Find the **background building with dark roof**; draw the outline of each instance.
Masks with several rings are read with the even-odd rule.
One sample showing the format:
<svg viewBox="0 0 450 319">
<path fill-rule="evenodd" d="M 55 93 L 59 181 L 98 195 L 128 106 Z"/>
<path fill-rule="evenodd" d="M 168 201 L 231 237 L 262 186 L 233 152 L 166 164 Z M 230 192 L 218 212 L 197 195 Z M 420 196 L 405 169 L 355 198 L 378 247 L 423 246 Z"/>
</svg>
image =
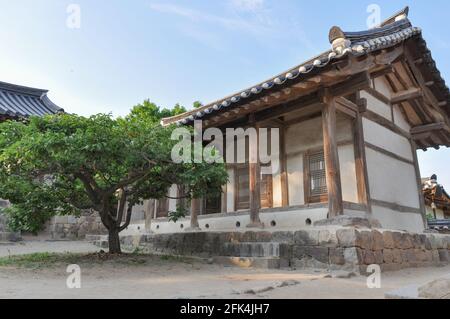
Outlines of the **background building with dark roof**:
<svg viewBox="0 0 450 319">
<path fill-rule="evenodd" d="M 52 102 L 47 95 L 48 90 L 38 89 L 12 84 L 4 82 L 0 82 L 0 120 L 18 120 L 33 116 L 41 116 L 49 114 L 55 114 L 60 112 L 64 112 L 64 110 Z"/>
<path fill-rule="evenodd" d="M 47 95 L 48 90 L 37 89 L 8 83 L 4 82 L 0 82 L 0 122 L 9 120 L 18 121 L 24 120 L 32 116 L 42 116 L 64 112 L 64 110 L 52 102 Z M 1 210 L 10 205 L 8 201 L 0 199 L 0 242 L 4 240 L 16 240 L 21 237 L 19 234 L 7 231 L 7 222 L 6 217 L 2 214 Z"/>
</svg>

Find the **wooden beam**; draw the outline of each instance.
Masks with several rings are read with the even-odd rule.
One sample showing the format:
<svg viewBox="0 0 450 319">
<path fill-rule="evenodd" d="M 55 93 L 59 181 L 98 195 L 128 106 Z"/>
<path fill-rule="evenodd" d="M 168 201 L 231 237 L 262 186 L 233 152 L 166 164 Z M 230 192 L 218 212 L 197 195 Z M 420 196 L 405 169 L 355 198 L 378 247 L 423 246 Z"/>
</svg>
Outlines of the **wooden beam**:
<svg viewBox="0 0 450 319">
<path fill-rule="evenodd" d="M 412 136 L 406 131 L 402 129 L 384 117 L 372 111 L 368 110 L 363 114 L 362 115 L 363 117 L 368 119 L 390 130 L 395 133 L 400 135 L 408 139 Z"/>
<path fill-rule="evenodd" d="M 358 98 L 357 104 L 358 108 L 358 112 L 362 114 L 363 113 L 367 112 L 368 108 L 368 104 L 367 99 L 363 98 Z"/>
<path fill-rule="evenodd" d="M 368 88 L 366 88 L 365 91 L 375 98 L 384 103 L 387 105 L 390 105 L 391 103 L 391 99 L 384 95 L 378 91 L 370 87 Z"/>
<path fill-rule="evenodd" d="M 365 71 L 354 75 L 348 80 L 344 82 L 338 84 L 328 88 L 331 96 L 344 96 L 370 87 L 370 77 L 367 71 Z"/>
<path fill-rule="evenodd" d="M 339 97 L 337 98 L 336 99 L 336 104 L 337 110 L 341 111 L 343 113 L 348 115 L 353 118 L 356 118 L 359 110 L 358 106 L 349 100 L 343 97 Z"/>
<path fill-rule="evenodd" d="M 260 122 L 275 118 L 277 118 L 290 112 L 304 108 L 304 107 L 320 103 L 320 100 L 317 92 L 306 96 L 302 96 L 301 98 L 285 103 L 279 105 L 256 113 L 254 114 L 256 122 Z"/>
<path fill-rule="evenodd" d="M 329 219 L 343 214 L 343 203 L 341 181 L 339 159 L 336 135 L 336 100 L 334 96 L 330 94 L 330 90 L 324 90 L 323 99 L 324 106 L 322 116 L 322 120 L 324 144 L 324 152 L 326 172 L 326 178 L 328 194 L 329 210 Z"/>
<path fill-rule="evenodd" d="M 384 76 L 384 75 L 389 74 L 394 72 L 394 67 L 393 69 L 392 65 L 389 65 L 385 67 L 376 71 L 370 73 L 371 80 L 372 79 L 373 79 Z"/>
<path fill-rule="evenodd" d="M 391 98 L 391 103 L 394 104 L 399 104 L 407 101 L 412 100 L 423 97 L 423 94 L 421 89 L 417 88 L 410 88 L 410 89 L 403 91 L 398 92 L 393 94 Z"/>
<path fill-rule="evenodd" d="M 446 112 L 441 109 L 443 107 L 447 105 L 447 101 L 439 102 L 433 93 L 429 88 L 434 85 L 434 81 L 426 81 L 422 73 L 415 63 L 414 64 L 414 59 L 411 52 L 411 48 L 405 50 L 406 59 L 407 59 L 409 67 L 416 80 L 418 84 L 422 89 L 424 94 L 424 97 L 430 102 L 433 107 L 437 111 L 448 121 L 448 117 Z"/>
<path fill-rule="evenodd" d="M 321 117 L 322 116 L 322 112 L 320 110 L 319 112 L 315 112 L 310 114 L 298 117 L 284 122 L 285 126 L 286 127 L 287 127 L 298 124 L 302 122 L 317 118 Z"/>
<path fill-rule="evenodd" d="M 449 126 L 442 122 L 438 123 L 434 123 L 420 126 L 413 127 L 410 132 L 414 135 L 428 132 L 432 131 L 445 130 L 448 132 L 450 132 Z"/>
<path fill-rule="evenodd" d="M 394 203 L 392 203 L 384 201 L 372 199 L 372 205 L 382 207 L 384 207 L 397 212 L 402 213 L 407 213 L 422 214 L 422 212 L 417 208 L 404 206 Z"/>
<path fill-rule="evenodd" d="M 282 116 L 286 114 L 314 104 L 320 105 L 321 101 L 318 94 L 317 89 L 306 94 L 289 101 L 280 102 L 272 106 L 266 103 L 262 104 L 258 107 L 247 110 L 247 114 L 254 114 L 256 122 L 261 122 Z M 328 86 L 334 96 L 342 96 L 350 94 L 369 87 L 370 85 L 370 78 L 367 72 L 361 72 L 354 75 L 341 79 L 339 83 Z M 231 118 L 224 118 L 219 115 L 214 118 L 210 119 L 211 123 L 219 127 L 226 124 L 229 126 L 236 124 L 242 124 L 242 116 Z M 298 84 L 294 84 L 294 86 L 298 86 Z"/>
</svg>

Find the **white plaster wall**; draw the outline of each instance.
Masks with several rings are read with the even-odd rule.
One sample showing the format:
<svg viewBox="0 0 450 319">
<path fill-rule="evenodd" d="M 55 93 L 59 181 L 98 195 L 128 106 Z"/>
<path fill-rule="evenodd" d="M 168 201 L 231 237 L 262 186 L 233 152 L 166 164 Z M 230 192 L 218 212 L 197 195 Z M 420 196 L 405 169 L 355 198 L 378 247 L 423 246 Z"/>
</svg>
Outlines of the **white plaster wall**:
<svg viewBox="0 0 450 319">
<path fill-rule="evenodd" d="M 323 146 L 323 136 L 321 118 L 320 117 L 291 126 L 287 129 L 286 136 L 287 168 L 288 173 L 289 205 L 302 205 L 305 203 L 304 192 L 303 169 L 303 160 L 304 152 L 311 149 L 321 149 Z M 356 187 L 356 176 L 354 164 L 354 157 L 353 146 L 339 146 L 340 165 L 343 177 L 343 183 L 344 199 L 353 202 L 358 202 Z M 343 115 L 338 113 L 336 122 L 337 138 L 337 142 L 351 141 L 353 137 L 351 120 Z"/>
<path fill-rule="evenodd" d="M 272 175 L 273 193 L 273 207 L 281 207 L 282 205 L 281 181 L 280 170 L 278 169 L 275 174 Z M 272 162 L 273 167 L 277 167 L 279 168 L 280 163 L 279 158 L 275 158 Z"/>
<path fill-rule="evenodd" d="M 298 205 L 302 205 L 305 203 L 304 192 L 303 161 L 303 156 L 304 155 L 300 154 L 295 156 L 289 157 L 287 159 L 288 186 L 289 200 L 289 204 L 292 206 Z"/>
<path fill-rule="evenodd" d="M 266 230 L 295 229 L 306 227 L 306 220 L 310 219 L 313 224 L 316 221 L 326 219 L 328 210 L 325 208 L 314 208 L 312 209 L 303 209 L 280 212 L 261 213 L 260 216 L 261 221 L 265 224 Z M 246 228 L 250 221 L 249 214 L 231 214 L 228 216 L 206 218 L 200 218 L 199 221 L 200 228 L 205 231 L 247 231 L 251 229 Z M 183 219 L 176 223 L 165 221 L 152 221 L 151 230 L 156 233 L 167 233 L 182 232 L 189 227 L 190 223 L 189 219 Z M 273 220 L 276 224 L 275 228 L 271 226 Z M 235 226 L 238 221 L 240 223 L 240 227 Z M 207 223 L 210 228 L 205 228 Z"/>
<path fill-rule="evenodd" d="M 140 234 L 144 234 L 146 233 L 146 229 L 145 222 L 141 221 L 142 222 L 135 222 L 130 224 L 125 230 L 120 233 L 121 236 L 136 235 Z"/>
<path fill-rule="evenodd" d="M 286 151 L 288 155 L 296 153 L 305 151 L 312 148 L 320 148 L 323 144 L 323 135 L 321 121 L 321 117 L 306 121 L 288 127 L 286 131 Z"/>
<path fill-rule="evenodd" d="M 391 90 L 388 84 L 384 78 L 383 77 L 379 77 L 374 79 L 374 84 L 373 88 L 382 94 L 389 98 L 392 96 Z"/>
<path fill-rule="evenodd" d="M 323 145 L 323 135 L 321 118 L 319 117 L 288 127 L 286 131 L 286 151 L 288 155 L 306 151 L 310 149 L 321 148 Z M 336 119 L 336 128 L 337 134 L 336 138 L 337 142 L 340 142 L 352 140 L 352 125 L 351 120 L 340 113 L 338 113 Z"/>
<path fill-rule="evenodd" d="M 364 135 L 365 141 L 391 152 L 406 159 L 413 161 L 413 156 L 410 142 L 404 137 L 395 133 L 388 129 L 370 120 L 363 118 L 363 125 Z"/>
<path fill-rule="evenodd" d="M 424 231 L 424 227 L 423 220 L 421 215 L 416 213 L 407 213 L 394 211 L 390 209 L 373 205 L 372 210 L 373 217 L 381 223 L 383 228 L 387 229 L 398 230 L 420 233 Z"/>
<path fill-rule="evenodd" d="M 379 100 L 370 94 L 365 91 L 361 91 L 360 95 L 362 99 L 364 97 L 367 101 L 367 108 L 377 114 L 391 121 L 392 121 L 392 116 L 390 106 Z"/>
<path fill-rule="evenodd" d="M 338 112 L 336 118 L 336 127 L 337 135 L 336 137 L 338 142 L 350 141 L 353 140 L 352 120 L 346 116 L 341 113 Z"/>
<path fill-rule="evenodd" d="M 148 205 L 148 201 L 144 201 L 144 203 L 142 204 L 138 204 L 134 205 L 132 211 L 131 222 L 140 221 L 145 220 L 145 213 L 146 205 Z M 127 205 L 128 207 L 128 204 Z M 125 219 L 125 216 L 124 217 Z"/>
<path fill-rule="evenodd" d="M 413 165 L 395 159 L 375 151 L 369 148 L 366 148 L 367 165 L 371 197 L 374 199 L 413 208 L 420 208 L 417 184 L 415 173 L 415 169 Z"/>
<path fill-rule="evenodd" d="M 406 120 L 398 105 L 394 105 L 393 107 L 394 113 L 394 123 L 399 127 L 404 130 L 408 132 L 410 131 L 411 127 Z"/>
<path fill-rule="evenodd" d="M 343 200 L 349 202 L 358 203 L 358 197 L 357 184 L 355 163 L 354 150 L 353 145 L 346 145 L 338 147 L 338 148 L 341 177 L 342 190 Z"/>
<path fill-rule="evenodd" d="M 227 207 L 226 211 L 229 212 L 233 212 L 234 210 L 234 204 L 235 184 L 235 180 L 234 169 L 227 169 L 228 174 L 227 193 L 226 199 L 227 201 Z"/>
</svg>

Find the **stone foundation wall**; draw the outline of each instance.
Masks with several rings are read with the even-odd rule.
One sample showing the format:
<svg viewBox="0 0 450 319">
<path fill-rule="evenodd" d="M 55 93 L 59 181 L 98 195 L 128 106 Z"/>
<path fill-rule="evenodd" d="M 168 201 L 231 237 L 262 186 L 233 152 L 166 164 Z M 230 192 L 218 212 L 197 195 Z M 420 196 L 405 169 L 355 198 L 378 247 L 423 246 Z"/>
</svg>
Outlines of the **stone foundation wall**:
<svg viewBox="0 0 450 319">
<path fill-rule="evenodd" d="M 280 265 L 287 267 L 300 268 L 316 268 L 339 269 L 364 273 L 368 265 L 379 264 L 384 272 L 414 267 L 424 267 L 445 265 L 450 263 L 450 236 L 437 234 L 414 234 L 395 231 L 335 227 L 337 228 L 325 227 L 323 228 L 313 228 L 291 232 L 219 232 L 182 233 L 135 236 L 127 236 L 122 238 L 122 243 L 126 246 L 139 247 L 149 251 L 165 254 L 202 257 L 206 258 L 219 256 L 240 257 L 275 257 L 280 259 Z"/>
<path fill-rule="evenodd" d="M 107 234 L 107 230 L 103 225 L 97 212 L 85 211 L 79 217 L 73 216 L 56 216 L 51 219 L 47 227 L 47 232 L 51 235 L 52 239 L 58 240 L 59 239 L 71 239 L 69 240 L 84 239 L 88 235 L 100 235 Z"/>
</svg>

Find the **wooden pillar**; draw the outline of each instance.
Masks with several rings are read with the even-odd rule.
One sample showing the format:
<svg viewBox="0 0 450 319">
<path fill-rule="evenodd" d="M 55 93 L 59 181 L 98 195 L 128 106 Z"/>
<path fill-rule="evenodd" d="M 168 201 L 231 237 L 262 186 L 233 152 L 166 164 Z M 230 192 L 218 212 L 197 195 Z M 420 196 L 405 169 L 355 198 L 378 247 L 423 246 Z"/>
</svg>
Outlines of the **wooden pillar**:
<svg viewBox="0 0 450 319">
<path fill-rule="evenodd" d="M 260 190 L 261 186 L 261 171 L 259 157 L 259 126 L 255 124 L 256 134 L 256 141 L 249 140 L 249 181 L 250 203 L 250 224 L 246 226 L 249 228 L 262 228 L 263 226 L 260 220 L 259 216 L 261 204 Z"/>
<path fill-rule="evenodd" d="M 227 184 L 226 184 L 222 186 L 221 203 L 221 213 L 227 213 L 228 210 L 227 205 Z M 224 133 L 223 143 L 223 147 L 222 154 L 224 162 L 227 168 L 228 168 L 226 160 L 226 156 L 227 140 L 226 136 Z"/>
<path fill-rule="evenodd" d="M 227 203 L 227 186 L 226 184 L 222 187 L 221 202 L 221 213 L 225 214 L 226 213 L 228 212 Z"/>
<path fill-rule="evenodd" d="M 354 146 L 355 164 L 357 183 L 357 187 L 359 203 L 366 205 L 368 213 L 372 213 L 370 192 L 368 174 L 366 158 L 365 146 L 363 128 L 362 120 L 362 116 L 360 112 L 357 112 L 353 128 Z"/>
<path fill-rule="evenodd" d="M 198 214 L 200 210 L 200 204 L 202 200 L 203 199 L 197 199 L 195 198 L 191 200 L 191 204 L 190 221 L 190 227 L 185 231 L 189 231 L 200 230 L 199 224 L 198 221 Z"/>
<path fill-rule="evenodd" d="M 429 228 L 428 227 L 428 223 L 426 215 L 426 210 L 425 201 L 422 189 L 422 183 L 420 169 L 417 154 L 417 147 L 415 142 L 413 139 L 410 140 L 411 144 L 411 148 L 413 156 L 414 166 L 415 168 L 416 180 L 418 191 L 419 201 L 420 205 L 420 209 L 425 229 Z"/>
<path fill-rule="evenodd" d="M 329 212 L 329 219 L 343 214 L 343 204 L 341 183 L 339 159 L 336 137 L 336 106 L 335 99 L 326 92 L 324 93 L 323 99 L 324 105 L 322 113 L 323 138 L 324 140 L 324 153 L 326 173 L 326 179 L 328 192 Z"/>
<path fill-rule="evenodd" d="M 282 207 L 288 207 L 289 205 L 288 179 L 287 167 L 286 144 L 286 129 L 284 126 L 280 127 L 280 168 L 281 187 L 282 203 Z"/>
</svg>

